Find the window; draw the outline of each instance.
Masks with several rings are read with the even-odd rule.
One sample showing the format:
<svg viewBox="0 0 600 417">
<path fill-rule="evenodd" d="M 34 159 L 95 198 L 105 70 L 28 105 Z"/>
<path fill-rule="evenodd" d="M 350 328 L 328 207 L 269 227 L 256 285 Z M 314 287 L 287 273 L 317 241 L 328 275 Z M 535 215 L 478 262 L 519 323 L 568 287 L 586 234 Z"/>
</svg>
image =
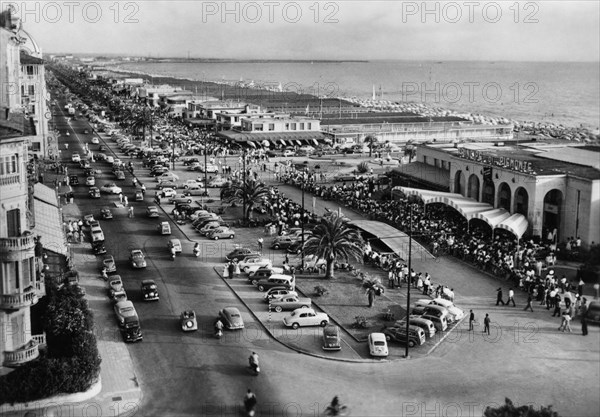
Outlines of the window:
<svg viewBox="0 0 600 417">
<path fill-rule="evenodd" d="M 34 96 L 35 94 L 35 85 L 29 85 L 28 88 L 28 95 L 30 96 Z"/>
<path fill-rule="evenodd" d="M 26 67 L 26 71 L 27 75 L 34 75 L 34 67 L 33 65 L 29 65 Z"/>
<path fill-rule="evenodd" d="M 300 123 L 299 131 L 300 130 L 304 130 L 304 123 Z"/>
<path fill-rule="evenodd" d="M 270 123 L 268 126 L 268 130 L 270 131 L 274 131 L 275 129 L 275 125 L 274 123 Z"/>
<path fill-rule="evenodd" d="M 291 130 L 296 130 L 296 123 L 291 123 Z"/>
<path fill-rule="evenodd" d="M 0 175 L 7 175 L 17 173 L 19 172 L 18 167 L 18 154 L 6 156 L 0 158 Z"/>
<path fill-rule="evenodd" d="M 19 236 L 21 234 L 20 219 L 20 210 L 18 209 L 7 210 L 6 214 L 7 228 L 7 232 L 9 237 L 15 236 Z"/>
<path fill-rule="evenodd" d="M 307 130 L 312 130 L 312 123 L 307 123 Z"/>
<path fill-rule="evenodd" d="M 254 127 L 254 131 L 263 131 L 263 124 L 255 124 Z"/>
<path fill-rule="evenodd" d="M 429 163 L 427 161 L 427 157 L 425 154 L 423 157 L 423 163 L 425 164 Z"/>
<path fill-rule="evenodd" d="M 290 130 L 290 125 L 289 123 L 285 123 L 285 130 Z"/>
<path fill-rule="evenodd" d="M 40 142 L 32 142 L 31 146 L 31 150 L 34 152 L 38 152 L 41 151 L 41 146 Z"/>
</svg>

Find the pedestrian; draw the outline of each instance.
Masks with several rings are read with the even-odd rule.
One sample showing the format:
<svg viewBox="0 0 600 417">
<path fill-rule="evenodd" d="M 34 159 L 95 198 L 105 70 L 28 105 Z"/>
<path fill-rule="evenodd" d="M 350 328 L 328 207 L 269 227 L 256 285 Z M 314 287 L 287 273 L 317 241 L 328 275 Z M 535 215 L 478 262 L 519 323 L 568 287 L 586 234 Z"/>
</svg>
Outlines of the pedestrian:
<svg viewBox="0 0 600 417">
<path fill-rule="evenodd" d="M 514 290 L 511 288 L 510 287 L 508 294 L 508 298 L 506 302 L 507 307 L 510 303 L 512 300 L 513 306 L 513 307 L 517 307 L 516 306 L 514 299 Z"/>
<path fill-rule="evenodd" d="M 129 218 L 133 218 L 134 217 L 133 206 L 131 206 L 130 208 L 129 206 L 128 212 L 128 216 Z"/>
<path fill-rule="evenodd" d="M 554 310 L 552 318 L 553 317 L 560 317 L 561 313 L 561 309 L 560 304 L 561 298 L 559 293 L 557 292 L 554 298 Z"/>
<path fill-rule="evenodd" d="M 470 310 L 469 323 L 469 331 L 473 331 L 474 330 L 474 326 L 475 316 L 473 310 Z"/>
<path fill-rule="evenodd" d="M 259 250 L 260 251 L 262 252 L 263 247 L 263 243 L 264 241 L 262 237 L 259 237 L 257 241 Z"/>
<path fill-rule="evenodd" d="M 484 328 L 483 333 L 486 333 L 486 331 L 489 336 L 490 332 L 490 327 L 491 319 L 489 318 L 489 314 L 486 313 L 486 315 L 484 319 Z"/>
<path fill-rule="evenodd" d="M 425 280 L 423 284 L 423 295 L 429 295 L 429 290 L 431 285 L 431 281 L 430 276 L 427 272 L 425 275 Z"/>
<path fill-rule="evenodd" d="M 532 313 L 533 312 L 532 305 L 533 298 L 530 292 L 528 295 L 527 304 L 523 311 L 526 311 L 528 309 L 530 309 Z"/>
<path fill-rule="evenodd" d="M 388 286 L 393 289 L 394 287 L 394 273 L 393 269 L 390 268 L 388 272 Z"/>
<path fill-rule="evenodd" d="M 235 270 L 235 266 L 234 266 L 233 262 L 229 262 L 228 267 L 228 275 L 230 279 L 232 279 L 234 275 Z"/>
<path fill-rule="evenodd" d="M 584 315 L 581 319 L 581 323 L 582 333 L 583 336 L 587 336 L 588 334 L 587 320 L 586 319 Z"/>
<path fill-rule="evenodd" d="M 572 330 L 570 326 L 571 317 L 567 311 L 566 311 L 562 313 L 562 322 L 558 329 L 559 330 L 563 329 L 562 330 L 563 333 L 567 330 L 572 333 Z"/>
<path fill-rule="evenodd" d="M 142 195 L 145 195 L 146 190 L 146 186 L 143 184 L 142 183 L 141 188 Z"/>
<path fill-rule="evenodd" d="M 118 196 L 119 196 L 120 203 L 123 203 L 123 195 L 121 191 Z"/>
<path fill-rule="evenodd" d="M 369 305 L 368 305 L 371 309 L 372 305 L 373 307 L 374 301 L 375 292 L 373 288 L 370 288 L 368 289 L 367 290 L 368 301 Z"/>
<path fill-rule="evenodd" d="M 126 207 L 128 206 L 128 198 L 127 196 L 123 196 L 123 202 Z"/>
<path fill-rule="evenodd" d="M 503 300 L 503 293 L 501 288 L 498 288 L 497 291 L 497 297 L 496 306 L 498 306 L 500 304 L 505 305 L 505 304 Z"/>
</svg>

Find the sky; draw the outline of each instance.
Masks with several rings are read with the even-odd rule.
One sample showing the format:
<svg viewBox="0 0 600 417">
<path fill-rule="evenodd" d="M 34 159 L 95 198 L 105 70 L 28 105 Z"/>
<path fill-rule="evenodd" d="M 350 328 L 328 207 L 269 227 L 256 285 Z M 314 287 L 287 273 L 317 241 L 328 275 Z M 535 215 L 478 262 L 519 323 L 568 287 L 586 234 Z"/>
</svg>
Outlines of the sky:
<svg viewBox="0 0 600 417">
<path fill-rule="evenodd" d="M 169 57 L 263 59 L 340 59 L 373 60 L 388 59 L 419 60 L 556 61 L 600 61 L 600 2 L 595 0 L 585 1 L 426 1 L 278 1 L 274 0 L 230 2 L 214 1 L 65 1 L 1 1 L 3 11 L 10 2 L 23 22 L 23 28 L 36 40 L 44 53 L 109 54 L 136 56 Z"/>
</svg>

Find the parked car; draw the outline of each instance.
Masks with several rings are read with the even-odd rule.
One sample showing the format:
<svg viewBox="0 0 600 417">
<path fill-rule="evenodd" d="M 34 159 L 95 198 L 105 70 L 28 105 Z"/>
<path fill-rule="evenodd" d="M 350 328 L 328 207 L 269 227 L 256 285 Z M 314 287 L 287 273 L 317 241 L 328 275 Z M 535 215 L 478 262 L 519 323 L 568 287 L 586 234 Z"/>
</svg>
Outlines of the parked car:
<svg viewBox="0 0 600 417">
<path fill-rule="evenodd" d="M 229 261 L 231 260 L 235 260 L 240 261 L 244 260 L 248 257 L 255 256 L 260 256 L 260 254 L 250 249 L 246 248 L 237 248 L 225 256 L 225 259 Z"/>
<path fill-rule="evenodd" d="M 164 174 L 169 173 L 169 169 L 167 167 L 156 165 L 155 164 L 150 172 L 150 175 L 156 177 L 161 176 Z M 175 179 L 171 178 L 164 177 L 163 181 L 172 181 L 172 182 L 176 181 Z M 157 178 L 157 182 L 161 182 L 158 180 Z"/>
<path fill-rule="evenodd" d="M 116 293 L 120 293 L 124 292 L 124 287 L 121 276 L 117 275 L 114 275 L 109 278 L 108 284 L 108 288 L 109 298 L 113 298 Z"/>
<path fill-rule="evenodd" d="M 427 338 L 433 337 L 435 335 L 436 331 L 435 325 L 432 321 L 419 316 L 411 315 L 410 314 L 409 318 L 409 324 L 415 326 L 422 328 Z M 406 327 L 406 317 L 404 319 L 396 321 L 394 325 L 396 327 L 402 327 L 402 326 Z"/>
<path fill-rule="evenodd" d="M 368 340 L 369 352 L 371 356 L 380 357 L 387 357 L 389 353 L 385 334 L 376 332 L 377 333 L 369 333 Z"/>
<path fill-rule="evenodd" d="M 287 327 L 291 327 L 296 330 L 298 327 L 311 326 L 320 326 L 325 327 L 329 322 L 329 318 L 326 313 L 316 312 L 311 308 L 300 308 L 295 310 L 288 316 L 283 319 L 283 324 Z"/>
<path fill-rule="evenodd" d="M 218 166 L 217 166 L 213 164 L 207 164 L 206 167 L 202 166 L 201 166 L 199 170 L 202 172 L 213 173 L 217 174 L 219 170 Z"/>
<path fill-rule="evenodd" d="M 235 236 L 235 232 L 234 230 L 227 227 L 222 226 L 208 233 L 207 236 L 210 239 L 216 240 L 221 239 L 233 239 Z"/>
<path fill-rule="evenodd" d="M 86 186 L 94 186 L 95 184 L 95 177 L 93 176 L 88 176 L 86 179 Z"/>
<path fill-rule="evenodd" d="M 89 226 L 94 222 L 96 222 L 96 221 L 93 214 L 86 214 L 85 216 L 84 214 L 83 221 L 84 225 Z"/>
<path fill-rule="evenodd" d="M 73 152 L 71 156 L 72 163 L 73 162 L 79 162 L 81 161 L 81 157 L 79 153 L 80 152 Z"/>
<path fill-rule="evenodd" d="M 297 241 L 297 239 L 296 238 L 285 235 L 283 236 L 279 236 L 275 238 L 271 245 L 271 248 L 278 250 L 279 249 L 285 249 L 289 247 Z"/>
<path fill-rule="evenodd" d="M 262 292 L 276 286 L 282 286 L 294 290 L 295 286 L 294 278 L 292 276 L 280 274 L 273 274 L 267 278 L 260 279 L 255 284 L 258 290 Z M 254 283 L 254 277 L 253 280 Z"/>
<path fill-rule="evenodd" d="M 159 295 L 157 287 L 155 281 L 150 279 L 146 279 L 141 282 L 141 292 L 143 301 L 159 301 Z"/>
<path fill-rule="evenodd" d="M 174 190 L 178 188 L 178 184 L 176 182 L 172 181 L 162 181 L 164 182 L 160 182 L 157 186 L 157 189 L 165 191 L 163 190 L 167 189 L 172 189 Z"/>
<path fill-rule="evenodd" d="M 139 249 L 133 249 L 135 250 L 131 250 L 129 259 L 132 267 L 137 269 L 142 268 L 146 268 L 147 264 L 143 252 Z"/>
<path fill-rule="evenodd" d="M 98 222 L 93 222 L 91 225 L 91 231 L 90 229 L 91 234 L 92 242 L 97 241 L 103 241 L 105 240 L 103 232 Z"/>
<path fill-rule="evenodd" d="M 103 262 L 103 267 L 105 267 L 108 273 L 116 272 L 116 264 L 113 256 L 112 255 L 108 255 L 104 257 Z"/>
<path fill-rule="evenodd" d="M 186 170 L 190 171 L 194 171 L 199 170 L 200 166 L 201 166 L 199 162 L 192 162 L 187 166 Z"/>
<path fill-rule="evenodd" d="M 103 207 L 101 210 L 101 218 L 105 220 L 108 219 L 113 219 L 113 215 L 109 207 Z"/>
<path fill-rule="evenodd" d="M 182 248 L 181 241 L 178 239 L 170 239 L 167 244 L 167 246 L 170 253 L 171 251 L 171 249 L 174 248 L 176 253 L 180 253 L 182 252 Z"/>
<path fill-rule="evenodd" d="M 166 222 L 162 222 L 157 225 L 157 229 L 160 233 L 162 235 L 170 235 L 171 233 L 170 223 L 165 221 Z"/>
<path fill-rule="evenodd" d="M 268 258 L 264 258 L 260 256 L 249 257 L 242 261 L 238 263 L 240 270 L 247 274 L 249 266 L 254 266 L 258 265 L 260 267 L 272 266 L 272 261 Z"/>
<path fill-rule="evenodd" d="M 464 311 L 454 305 L 452 301 L 439 297 L 432 300 L 431 304 L 438 305 L 443 307 L 447 309 L 451 317 L 453 322 L 458 321 L 463 319 L 465 315 Z"/>
<path fill-rule="evenodd" d="M 106 253 L 106 249 L 105 246 L 104 241 L 95 241 L 97 242 L 92 242 L 92 249 L 94 254 L 97 255 L 102 255 Z"/>
<path fill-rule="evenodd" d="M 285 157 L 291 157 L 295 156 L 295 152 L 293 150 L 287 149 L 283 151 L 282 156 Z"/>
<path fill-rule="evenodd" d="M 346 181 L 355 181 L 356 179 L 356 175 L 352 174 L 338 174 L 334 176 L 333 179 L 335 182 Z"/>
<path fill-rule="evenodd" d="M 101 196 L 100 191 L 101 190 L 96 187 L 91 187 L 88 192 L 91 198 L 100 198 Z"/>
<path fill-rule="evenodd" d="M 272 300 L 278 299 L 284 296 L 298 296 L 297 292 L 292 290 L 290 290 L 284 287 L 273 287 L 267 291 L 263 297 L 263 301 L 267 302 L 267 303 L 271 301 Z"/>
<path fill-rule="evenodd" d="M 179 195 L 176 195 L 168 199 L 169 203 L 175 204 L 178 203 L 184 203 L 191 204 L 193 200 L 190 197 L 183 194 Z"/>
<path fill-rule="evenodd" d="M 209 196 L 208 192 L 204 189 L 204 187 L 199 184 L 194 186 L 190 186 L 182 192 L 186 196 Z"/>
<path fill-rule="evenodd" d="M 593 300 L 595 301 L 590 301 L 590 302 L 587 309 L 585 313 L 585 319 L 587 323 L 592 324 L 600 324 L 600 302 Z"/>
<path fill-rule="evenodd" d="M 115 176 L 117 180 L 125 180 L 125 175 L 124 171 L 120 170 L 115 170 L 117 171 L 114 171 Z"/>
<path fill-rule="evenodd" d="M 262 267 L 256 267 L 252 266 L 249 270 L 248 275 L 248 279 L 253 285 L 257 285 L 258 281 L 262 279 L 266 279 L 275 274 L 284 274 L 284 269 L 280 267 L 274 267 L 270 266 Z"/>
<path fill-rule="evenodd" d="M 196 314 L 194 310 L 186 310 L 181 313 L 180 318 L 180 322 L 181 328 L 184 332 L 193 331 L 198 329 Z"/>
<path fill-rule="evenodd" d="M 122 193 L 122 188 L 118 187 L 115 183 L 106 183 L 99 189 L 104 193 L 114 194 L 118 194 Z"/>
<path fill-rule="evenodd" d="M 218 221 L 210 221 L 202 226 L 202 227 L 196 229 L 201 235 L 205 236 L 207 235 L 211 232 L 219 228 L 220 227 L 226 226 L 228 225 L 224 222 Z"/>
<path fill-rule="evenodd" d="M 182 158 L 183 162 L 183 165 L 186 166 L 192 165 L 194 163 L 200 163 L 199 159 L 196 157 L 184 157 Z"/>
<path fill-rule="evenodd" d="M 270 304 L 271 308 L 278 312 L 285 310 L 294 310 L 300 308 L 309 308 L 311 305 L 311 298 L 302 297 L 291 295 L 287 295 L 276 299 L 271 300 Z"/>
<path fill-rule="evenodd" d="M 134 194 L 134 200 L 137 201 L 143 201 L 144 199 L 144 195 L 142 191 L 140 190 L 136 190 Z"/>
<path fill-rule="evenodd" d="M 244 323 L 240 313 L 238 309 L 234 307 L 227 307 L 219 311 L 219 317 L 223 323 L 225 328 L 230 329 L 228 330 L 240 329 L 244 328 Z"/>
<path fill-rule="evenodd" d="M 230 183 L 229 182 L 229 181 L 224 178 L 220 177 L 217 177 L 209 181 L 208 186 L 209 187 L 214 188 L 223 187 Z"/>
<path fill-rule="evenodd" d="M 161 174 L 156 176 L 156 181 L 160 183 L 164 181 L 175 182 L 179 180 L 179 176 L 171 172 L 162 172 Z"/>
<path fill-rule="evenodd" d="M 328 351 L 337 351 L 341 350 L 341 343 L 340 330 L 338 326 L 332 325 L 328 325 L 323 328 L 322 345 L 322 349 Z"/>
<path fill-rule="evenodd" d="M 383 332 L 387 341 L 393 341 L 398 342 L 404 344 L 408 343 L 408 346 L 411 347 L 419 346 L 425 343 L 425 333 L 422 328 L 417 326 L 409 325 L 409 332 L 407 338 L 406 327 L 405 325 L 403 326 L 396 326 L 384 329 Z"/>
</svg>

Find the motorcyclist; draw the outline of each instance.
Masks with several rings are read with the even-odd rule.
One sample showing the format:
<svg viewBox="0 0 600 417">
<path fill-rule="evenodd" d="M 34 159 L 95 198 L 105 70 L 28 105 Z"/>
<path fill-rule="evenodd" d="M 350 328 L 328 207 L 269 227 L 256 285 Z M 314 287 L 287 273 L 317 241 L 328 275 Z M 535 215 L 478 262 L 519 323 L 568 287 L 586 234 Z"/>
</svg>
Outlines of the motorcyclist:
<svg viewBox="0 0 600 417">
<path fill-rule="evenodd" d="M 170 252 L 171 250 L 171 254 L 172 260 L 175 260 L 176 256 L 176 249 L 173 247 L 171 247 Z"/>
<path fill-rule="evenodd" d="M 214 327 L 215 329 L 215 334 L 222 333 L 224 325 L 223 324 L 219 318 L 215 323 Z"/>
<path fill-rule="evenodd" d="M 339 415 L 341 407 L 338 396 L 337 395 L 332 399 L 331 403 L 328 408 L 331 412 L 331 414 L 335 416 Z"/>
<path fill-rule="evenodd" d="M 253 392 L 249 389 L 248 390 L 244 398 L 244 404 L 246 411 L 248 415 L 253 416 L 254 414 L 254 409 L 257 403 L 257 401 L 256 397 Z"/>
<path fill-rule="evenodd" d="M 249 363 L 250 367 L 256 371 L 259 367 L 259 357 L 257 353 L 253 351 L 249 358 Z"/>
<path fill-rule="evenodd" d="M 197 257 L 201 256 L 200 255 L 200 244 L 197 242 L 194 246 L 193 250 L 193 254 Z"/>
</svg>

